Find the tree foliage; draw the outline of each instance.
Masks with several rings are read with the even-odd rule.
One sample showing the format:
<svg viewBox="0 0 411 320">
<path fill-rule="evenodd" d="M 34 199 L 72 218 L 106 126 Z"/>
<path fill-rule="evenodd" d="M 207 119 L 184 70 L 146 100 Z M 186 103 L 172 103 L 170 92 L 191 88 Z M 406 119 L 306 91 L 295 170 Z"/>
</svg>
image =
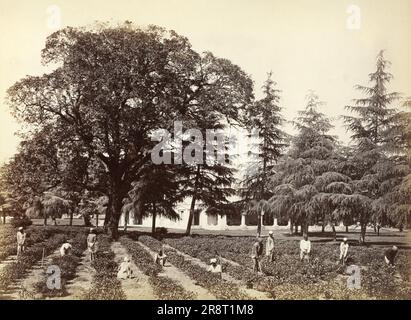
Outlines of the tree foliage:
<svg viewBox="0 0 411 320">
<path fill-rule="evenodd" d="M 377 56 L 375 72 L 369 74 L 370 86 L 357 85 L 356 88 L 364 94 L 364 98 L 355 99 L 353 105 L 345 107 L 354 115 L 344 117 L 345 123 L 352 134 L 351 137 L 355 144 L 352 157 L 349 161 L 353 163 L 356 170 L 351 174 L 355 182 L 355 190 L 356 198 L 352 198 L 353 203 L 347 202 L 347 207 L 356 208 L 358 205 L 364 209 L 355 211 L 360 212 L 360 219 L 362 234 L 361 241 L 365 240 L 366 227 L 369 222 L 382 223 L 392 222 L 401 225 L 405 222 L 403 212 L 399 206 L 402 202 L 397 202 L 400 195 L 399 189 L 405 176 L 410 172 L 409 163 L 406 155 L 408 143 L 405 139 L 405 128 L 408 116 L 391 105 L 401 97 L 398 92 L 389 92 L 387 88 L 393 76 L 387 71 L 390 65 L 389 61 L 385 59 L 383 50 Z M 363 205 L 358 201 L 363 200 Z"/>
</svg>

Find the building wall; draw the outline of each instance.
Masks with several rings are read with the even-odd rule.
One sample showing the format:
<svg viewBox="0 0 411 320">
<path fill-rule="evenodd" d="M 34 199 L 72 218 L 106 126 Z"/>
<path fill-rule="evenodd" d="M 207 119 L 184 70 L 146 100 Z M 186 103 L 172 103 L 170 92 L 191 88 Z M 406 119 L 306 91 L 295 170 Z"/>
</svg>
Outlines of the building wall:
<svg viewBox="0 0 411 320">
<path fill-rule="evenodd" d="M 200 212 L 198 225 L 193 224 L 191 229 L 218 230 L 256 230 L 256 224 L 255 224 L 257 217 L 250 219 L 244 215 L 241 215 L 240 223 L 235 225 L 227 225 L 227 216 L 223 216 L 217 215 L 213 217 L 208 216 L 205 209 Z M 180 215 L 180 219 L 175 221 L 159 216 L 156 219 L 156 227 L 161 227 L 173 229 L 186 229 L 188 221 L 190 209 L 190 203 L 187 200 L 179 205 L 176 209 Z M 152 228 L 152 217 L 143 218 L 142 224 L 136 225 L 132 223 L 134 219 L 130 216 L 128 226 L 139 226 Z M 276 218 L 268 225 L 264 223 L 265 218 L 263 221 L 263 230 L 267 230 L 275 228 L 287 228 L 290 226 L 278 226 Z M 122 215 L 120 222 L 120 227 L 124 226 L 125 215 Z"/>
</svg>

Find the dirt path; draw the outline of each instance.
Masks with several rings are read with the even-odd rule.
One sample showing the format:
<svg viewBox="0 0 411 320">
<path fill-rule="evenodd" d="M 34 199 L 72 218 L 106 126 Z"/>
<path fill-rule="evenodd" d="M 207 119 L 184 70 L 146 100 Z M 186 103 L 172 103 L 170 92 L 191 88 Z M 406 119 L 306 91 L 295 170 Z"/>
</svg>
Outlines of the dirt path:
<svg viewBox="0 0 411 320">
<path fill-rule="evenodd" d="M 127 279 L 121 280 L 123 292 L 126 294 L 127 300 L 151 300 L 156 299 L 154 292 L 149 282 L 149 278 L 142 272 L 138 268 L 132 260 L 131 261 L 133 273 L 135 277 L 131 279 Z M 111 248 L 115 255 L 115 261 L 119 264 L 122 262 L 125 256 L 129 256 L 127 249 L 119 242 L 113 242 Z"/>
<path fill-rule="evenodd" d="M 233 283 L 237 285 L 242 292 L 248 296 L 253 299 L 264 300 L 271 300 L 271 299 L 268 293 L 249 288 L 246 287 L 242 281 L 234 278 L 227 273 L 223 273 L 223 279 Z M 165 243 L 165 248 L 175 251 L 178 254 L 184 257 L 184 258 L 192 263 L 197 265 L 207 270 L 208 265 L 199 259 L 186 254 L 166 244 Z M 239 264 L 233 261 L 223 258 L 222 261 L 229 263 L 235 266 L 240 266 Z"/>
<path fill-rule="evenodd" d="M 89 291 L 90 289 L 92 281 L 95 271 L 93 267 L 91 267 L 89 254 L 87 248 L 83 254 L 79 264 L 76 269 L 76 277 L 68 282 L 66 285 L 66 288 L 68 295 L 59 299 L 64 300 L 78 300 L 82 299 L 83 295 Z"/>
<path fill-rule="evenodd" d="M 8 256 L 7 258 L 0 262 L 0 273 L 1 273 L 4 267 L 16 261 L 17 259 L 17 255 L 10 255 L 12 256 Z"/>
<path fill-rule="evenodd" d="M 216 297 L 212 294 L 206 289 L 196 284 L 194 280 L 192 279 L 182 271 L 174 266 L 168 261 L 163 269 L 163 273 L 160 273 L 159 276 L 166 277 L 180 284 L 185 290 L 193 292 L 196 296 L 196 299 L 205 300 L 216 300 Z M 155 254 L 151 249 L 141 242 L 136 242 L 140 245 L 148 252 L 152 255 L 154 260 Z"/>
<path fill-rule="evenodd" d="M 14 300 L 30 300 L 37 299 L 41 298 L 41 295 L 35 293 L 34 286 L 38 282 L 43 280 L 47 266 L 52 263 L 52 259 L 60 255 L 59 248 L 57 248 L 53 253 L 44 258 L 43 265 L 41 260 L 34 264 L 25 277 L 17 280 L 14 284 L 9 287 L 7 291 L 2 296 L 2 298 Z"/>
</svg>

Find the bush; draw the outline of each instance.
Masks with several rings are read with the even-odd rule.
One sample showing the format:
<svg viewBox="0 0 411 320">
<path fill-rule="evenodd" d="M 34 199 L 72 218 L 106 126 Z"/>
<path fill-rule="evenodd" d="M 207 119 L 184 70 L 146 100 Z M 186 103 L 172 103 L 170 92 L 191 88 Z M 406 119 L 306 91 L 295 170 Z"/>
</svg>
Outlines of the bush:
<svg viewBox="0 0 411 320">
<path fill-rule="evenodd" d="M 0 261 L 1 261 L 7 258 L 8 256 L 16 254 L 16 232 L 14 228 L 10 225 L 2 225 L 0 228 Z"/>
<path fill-rule="evenodd" d="M 155 234 L 161 237 L 162 236 L 164 236 L 168 234 L 168 229 L 164 227 L 157 227 L 155 231 Z"/>
<path fill-rule="evenodd" d="M 28 216 L 24 215 L 22 216 L 17 216 L 12 218 L 10 222 L 13 227 L 16 228 L 23 227 L 25 228 L 33 224 L 32 223 L 31 219 Z"/>
</svg>

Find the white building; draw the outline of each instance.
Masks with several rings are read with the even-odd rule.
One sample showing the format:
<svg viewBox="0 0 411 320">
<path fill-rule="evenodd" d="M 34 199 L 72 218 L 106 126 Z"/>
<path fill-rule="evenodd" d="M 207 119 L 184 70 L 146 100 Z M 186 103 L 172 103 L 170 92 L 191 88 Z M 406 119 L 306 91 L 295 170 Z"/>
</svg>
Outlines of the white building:
<svg viewBox="0 0 411 320">
<path fill-rule="evenodd" d="M 258 215 L 252 215 L 238 214 L 235 216 L 229 216 L 207 213 L 205 209 L 201 210 L 196 210 L 193 220 L 192 229 L 217 230 L 256 230 Z M 180 214 L 180 219 L 174 221 L 164 217 L 158 216 L 156 218 L 156 227 L 162 227 L 172 229 L 178 229 L 185 230 L 187 226 L 190 210 L 190 199 L 187 200 L 179 205 L 176 210 Z M 288 222 L 279 225 L 278 220 L 273 218 L 266 216 L 268 217 L 261 217 L 263 229 L 284 228 L 289 228 Z M 148 217 L 140 219 L 129 216 L 127 224 L 129 226 L 152 227 L 152 217 Z M 120 227 L 125 226 L 125 215 L 123 214 L 120 220 Z"/>
</svg>

